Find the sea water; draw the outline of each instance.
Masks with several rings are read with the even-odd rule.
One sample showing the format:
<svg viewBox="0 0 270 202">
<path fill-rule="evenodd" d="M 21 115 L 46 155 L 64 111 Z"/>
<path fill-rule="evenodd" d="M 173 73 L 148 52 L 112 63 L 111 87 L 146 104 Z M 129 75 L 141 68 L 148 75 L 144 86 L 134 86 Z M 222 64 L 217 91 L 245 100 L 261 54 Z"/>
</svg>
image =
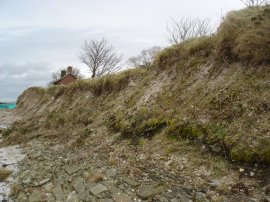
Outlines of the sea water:
<svg viewBox="0 0 270 202">
<path fill-rule="evenodd" d="M 6 103 L 4 104 L 0 104 L 0 109 L 13 109 L 17 106 L 16 105 L 15 103 Z"/>
</svg>

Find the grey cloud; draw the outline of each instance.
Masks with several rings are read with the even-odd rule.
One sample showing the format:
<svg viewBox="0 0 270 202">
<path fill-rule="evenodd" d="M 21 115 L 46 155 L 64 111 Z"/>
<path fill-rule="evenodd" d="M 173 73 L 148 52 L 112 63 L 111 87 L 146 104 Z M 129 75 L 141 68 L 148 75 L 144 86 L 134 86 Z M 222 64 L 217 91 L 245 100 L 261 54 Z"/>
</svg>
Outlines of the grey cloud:
<svg viewBox="0 0 270 202">
<path fill-rule="evenodd" d="M 36 63 L 31 63 L 23 65 L 8 64 L 4 65 L 0 65 L 0 100 L 3 101 L 15 101 L 18 96 L 27 88 L 33 86 L 46 86 L 46 85 L 49 81 L 51 77 L 51 68 L 48 64 Z"/>
<path fill-rule="evenodd" d="M 0 29 L 0 36 L 8 39 L 0 42 L 0 61 L 4 61 L 4 65 L 0 63 L 0 80 L 1 84 L 0 89 L 0 101 L 6 99 L 11 100 L 9 99 L 15 100 L 18 95 L 25 89 L 31 86 L 39 85 L 44 86 L 50 81 L 51 72 L 61 67 L 77 64 L 79 63 L 78 56 L 80 47 L 84 40 L 92 38 L 99 38 L 105 35 L 103 35 L 99 28 L 76 29 L 56 28 L 42 29 L 27 27 L 9 27 Z M 120 30 L 118 36 L 111 36 L 112 43 L 116 42 L 120 46 L 125 47 L 125 41 L 129 41 Z M 14 30 L 21 34 L 13 35 Z M 47 61 L 50 63 L 39 62 L 41 61 Z M 120 40 L 116 41 L 119 36 Z M 23 65 L 17 65 L 19 64 L 25 64 Z"/>
</svg>

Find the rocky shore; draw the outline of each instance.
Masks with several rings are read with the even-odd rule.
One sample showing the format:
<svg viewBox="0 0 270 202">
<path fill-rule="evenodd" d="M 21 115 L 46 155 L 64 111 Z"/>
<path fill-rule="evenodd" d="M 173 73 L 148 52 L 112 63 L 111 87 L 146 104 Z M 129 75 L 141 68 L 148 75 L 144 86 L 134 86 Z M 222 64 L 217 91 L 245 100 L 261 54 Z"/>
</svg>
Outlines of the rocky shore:
<svg viewBox="0 0 270 202">
<path fill-rule="evenodd" d="M 11 189 L 12 184 L 16 183 L 15 182 L 14 177 L 17 173 L 19 171 L 18 166 L 18 162 L 22 160 L 25 157 L 21 148 L 17 145 L 12 145 L 14 146 L 5 146 L 0 148 L 0 173 L 1 177 L 0 184 L 0 201 L 12 201 L 9 197 Z M 2 134 L 2 132 L 7 129 L 10 125 L 16 118 L 10 111 L 2 110 L 0 112 L 0 141 L 1 143 L 3 139 Z M 10 171 L 10 175 L 7 175 L 7 177 L 5 180 L 3 174 L 5 173 L 9 173 Z"/>
<path fill-rule="evenodd" d="M 267 177 L 267 170 L 260 170 L 255 168 L 249 169 L 243 166 L 235 167 L 222 158 L 213 156 L 203 148 L 195 148 L 184 142 L 168 142 L 160 137 L 142 141 L 137 146 L 133 145 L 127 140 L 119 140 L 119 134 L 106 135 L 106 127 L 91 128 L 91 136 L 84 138 L 84 143 L 79 145 L 76 139 L 65 140 L 63 144 L 42 138 L 38 134 L 22 146 L 25 156 L 19 146 L 4 147 L 0 148 L 0 162 L 5 158 L 5 164 L 13 164 L 9 168 L 13 170 L 12 178 L 3 186 L 10 187 L 11 193 L 8 188 L 1 192 L 3 200 L 23 202 L 54 201 L 81 202 L 79 201 L 120 202 L 143 201 L 178 202 L 190 202 L 195 201 L 206 202 L 215 201 L 242 202 L 270 201 L 270 188 L 268 180 L 259 179 L 259 175 Z M 1 124 L 5 123 L 10 124 L 15 118 L 9 111 L 1 114 Z"/>
</svg>

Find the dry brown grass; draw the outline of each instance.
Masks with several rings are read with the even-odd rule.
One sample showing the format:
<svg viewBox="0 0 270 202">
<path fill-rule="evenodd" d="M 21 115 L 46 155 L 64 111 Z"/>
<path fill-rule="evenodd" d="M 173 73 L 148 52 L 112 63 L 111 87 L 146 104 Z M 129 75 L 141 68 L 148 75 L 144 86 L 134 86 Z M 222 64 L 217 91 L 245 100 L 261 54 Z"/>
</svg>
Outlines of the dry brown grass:
<svg viewBox="0 0 270 202">
<path fill-rule="evenodd" d="M 104 180 L 104 177 L 102 173 L 98 173 L 96 174 L 92 177 L 92 181 L 93 181 L 97 183 L 98 183 Z"/>
<path fill-rule="evenodd" d="M 269 6 L 251 7 L 238 11 L 230 12 L 219 27 L 217 33 L 211 36 L 197 38 L 188 40 L 165 49 L 158 54 L 155 60 L 155 66 L 162 68 L 169 68 L 176 62 L 180 60 L 186 60 L 193 56 L 201 56 L 206 57 L 214 55 L 218 62 L 232 62 L 239 61 L 245 64 L 250 64 L 254 65 L 263 64 L 270 64 L 270 58 L 270 6 Z"/>
<path fill-rule="evenodd" d="M 0 168 L 0 181 L 3 181 L 7 179 L 12 173 L 12 171 L 8 169 L 4 168 Z"/>
<path fill-rule="evenodd" d="M 23 189 L 22 185 L 18 184 L 19 183 L 14 183 L 13 185 L 12 183 L 10 197 L 15 198 L 17 198 L 19 194 L 19 192 Z"/>
<path fill-rule="evenodd" d="M 270 63 L 270 6 L 263 6 L 261 7 L 250 7 L 246 9 L 238 11 L 230 12 L 225 19 L 221 24 L 218 30 L 216 37 L 216 54 L 217 58 L 229 60 L 239 60 L 245 62 L 245 63 L 256 64 Z"/>
</svg>

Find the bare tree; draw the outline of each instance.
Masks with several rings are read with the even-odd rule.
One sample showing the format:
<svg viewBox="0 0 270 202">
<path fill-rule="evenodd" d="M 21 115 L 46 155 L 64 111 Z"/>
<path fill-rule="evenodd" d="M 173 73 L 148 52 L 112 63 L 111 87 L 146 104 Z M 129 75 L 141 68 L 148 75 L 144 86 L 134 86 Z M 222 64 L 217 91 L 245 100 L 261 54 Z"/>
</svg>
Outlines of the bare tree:
<svg viewBox="0 0 270 202">
<path fill-rule="evenodd" d="M 129 58 L 127 62 L 128 64 L 129 65 L 135 67 L 146 67 L 150 66 L 153 62 L 154 59 L 156 55 L 161 49 L 161 47 L 155 46 L 153 47 L 148 49 L 142 50 L 140 54 L 137 56 Z"/>
<path fill-rule="evenodd" d="M 121 69 L 121 67 L 120 63 L 122 59 L 122 56 L 117 56 L 112 46 L 108 44 L 107 40 L 103 38 L 102 40 L 95 40 L 85 41 L 81 51 L 80 58 L 81 61 L 89 67 L 90 71 L 92 74 L 92 78 L 93 78 L 112 73 Z"/>
<path fill-rule="evenodd" d="M 265 0 L 240 0 L 247 6 L 260 6 L 267 3 L 269 1 Z"/>
<path fill-rule="evenodd" d="M 186 40 L 193 38 L 204 36 L 211 34 L 212 30 L 210 26 L 210 19 L 208 18 L 204 19 L 194 18 L 196 19 L 188 18 L 181 18 L 180 20 L 176 20 L 172 19 L 170 23 L 167 24 L 168 40 L 169 43 L 174 44 L 178 44 Z"/>
<path fill-rule="evenodd" d="M 50 85 L 48 86 L 52 85 L 61 78 L 65 76 L 67 72 L 66 69 L 67 68 L 62 68 L 52 73 L 52 80 L 50 81 L 48 85 Z M 79 68 L 73 67 L 72 70 L 72 75 L 74 75 L 77 79 L 81 79 L 85 77 L 81 74 L 81 73 Z"/>
</svg>

